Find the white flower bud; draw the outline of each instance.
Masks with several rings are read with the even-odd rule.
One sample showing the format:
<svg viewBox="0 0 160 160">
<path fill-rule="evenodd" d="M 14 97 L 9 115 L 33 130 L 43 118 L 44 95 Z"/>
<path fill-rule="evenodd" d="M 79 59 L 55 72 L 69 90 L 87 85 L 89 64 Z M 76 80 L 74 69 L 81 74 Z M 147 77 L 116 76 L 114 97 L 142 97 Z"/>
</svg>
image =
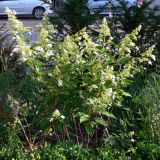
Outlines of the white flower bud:
<svg viewBox="0 0 160 160">
<path fill-rule="evenodd" d="M 65 119 L 65 116 L 62 115 L 61 118 L 64 119 Z"/>
<path fill-rule="evenodd" d="M 58 109 L 57 108 L 53 114 L 54 117 L 60 117 L 60 113 Z"/>
<path fill-rule="evenodd" d="M 131 142 L 135 142 L 135 138 L 134 140 L 132 137 Z"/>
<path fill-rule="evenodd" d="M 156 60 L 156 59 L 155 55 L 151 55 L 151 57 L 155 62 Z"/>
<path fill-rule="evenodd" d="M 45 57 L 48 58 L 53 55 L 53 52 L 50 50 L 46 52 Z"/>
<path fill-rule="evenodd" d="M 21 62 L 25 62 L 29 59 L 25 58 L 21 58 L 21 60 L 20 58 Z"/>
<path fill-rule="evenodd" d="M 38 45 L 35 49 L 36 51 L 43 52 L 44 51 L 43 47 L 39 46 Z"/>
<path fill-rule="evenodd" d="M 8 96 L 8 100 L 11 101 L 12 99 L 12 98 L 9 94 Z"/>
<path fill-rule="evenodd" d="M 53 122 L 54 119 L 52 118 L 50 118 L 49 122 Z"/>
<path fill-rule="evenodd" d="M 152 62 L 150 61 L 149 60 L 148 64 L 152 65 Z"/>
</svg>

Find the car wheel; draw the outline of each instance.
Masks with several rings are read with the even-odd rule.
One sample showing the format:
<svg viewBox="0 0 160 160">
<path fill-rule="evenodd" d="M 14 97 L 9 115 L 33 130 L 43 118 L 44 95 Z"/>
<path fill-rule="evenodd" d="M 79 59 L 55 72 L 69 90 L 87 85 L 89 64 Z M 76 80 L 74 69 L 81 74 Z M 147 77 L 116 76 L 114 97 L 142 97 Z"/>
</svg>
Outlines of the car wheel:
<svg viewBox="0 0 160 160">
<path fill-rule="evenodd" d="M 38 7 L 34 9 L 33 14 L 35 18 L 41 19 L 43 17 L 45 10 L 43 7 Z"/>
</svg>

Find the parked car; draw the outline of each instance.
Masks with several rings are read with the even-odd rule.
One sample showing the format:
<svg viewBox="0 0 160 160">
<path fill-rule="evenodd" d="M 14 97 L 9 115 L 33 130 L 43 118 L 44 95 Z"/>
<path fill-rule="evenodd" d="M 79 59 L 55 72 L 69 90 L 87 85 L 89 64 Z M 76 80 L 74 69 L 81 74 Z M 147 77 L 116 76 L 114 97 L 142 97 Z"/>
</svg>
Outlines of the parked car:
<svg viewBox="0 0 160 160">
<path fill-rule="evenodd" d="M 100 11 L 100 14 L 110 14 L 112 12 L 114 14 L 120 14 L 123 12 L 114 13 L 111 9 L 112 5 L 117 6 L 119 5 L 119 2 L 116 0 L 89 0 L 88 3 L 88 7 L 91 14 L 93 14 L 98 11 Z M 128 5 L 132 5 L 138 1 L 136 0 L 125 0 L 128 1 Z"/>
<path fill-rule="evenodd" d="M 34 15 L 34 17 L 38 18 L 42 18 L 42 17 L 44 13 L 44 12 L 51 13 L 53 12 L 50 10 L 50 6 L 47 4 L 46 4 L 40 0 L 0 0 L 0 15 L 6 15 L 6 13 L 5 12 L 7 7 L 12 10 L 16 11 L 16 14 L 19 15 Z"/>
<path fill-rule="evenodd" d="M 112 12 L 113 14 L 113 11 L 111 11 L 111 7 L 112 5 L 116 6 L 120 5 L 119 4 L 117 0 L 88 0 L 88 5 L 87 3 L 88 11 L 91 14 L 95 14 L 96 12 L 102 14 L 106 15 L 107 13 L 107 15 L 111 13 Z M 53 5 L 55 10 L 63 9 L 63 5 L 64 1 L 66 4 L 67 0 L 53 0 L 53 4 L 55 5 Z M 140 1 L 144 1 L 142 0 L 125 0 L 128 1 L 128 5 L 132 5 L 137 2 Z M 120 11 L 119 14 L 121 13 Z M 117 14 L 119 13 L 114 13 Z"/>
</svg>

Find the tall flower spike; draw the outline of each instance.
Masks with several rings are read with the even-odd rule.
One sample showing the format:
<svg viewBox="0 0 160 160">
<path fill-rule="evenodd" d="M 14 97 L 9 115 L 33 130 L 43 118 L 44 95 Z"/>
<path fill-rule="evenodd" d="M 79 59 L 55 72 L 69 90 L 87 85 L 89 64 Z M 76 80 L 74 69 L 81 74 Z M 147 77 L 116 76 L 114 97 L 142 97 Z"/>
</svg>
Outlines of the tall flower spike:
<svg viewBox="0 0 160 160">
<path fill-rule="evenodd" d="M 106 38 L 112 37 L 111 36 L 111 34 L 110 29 L 108 25 L 107 21 L 104 17 L 100 31 L 99 38 L 99 43 L 102 44 L 106 43 Z"/>
</svg>

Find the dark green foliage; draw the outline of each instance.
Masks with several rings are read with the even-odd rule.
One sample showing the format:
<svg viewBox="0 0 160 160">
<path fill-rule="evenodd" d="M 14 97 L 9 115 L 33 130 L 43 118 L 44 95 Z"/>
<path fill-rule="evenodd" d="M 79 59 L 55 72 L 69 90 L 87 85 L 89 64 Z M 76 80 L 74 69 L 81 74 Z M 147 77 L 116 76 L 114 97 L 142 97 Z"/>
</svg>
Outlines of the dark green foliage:
<svg viewBox="0 0 160 160">
<path fill-rule="evenodd" d="M 159 108 L 160 100 L 160 79 L 159 72 L 155 73 L 152 73 L 148 76 L 145 78 L 144 85 L 141 89 L 137 96 L 134 99 L 135 104 L 137 104 L 143 115 L 144 116 L 140 118 L 143 120 L 143 130 L 141 130 L 140 135 L 147 141 L 152 141 L 155 143 L 160 144 L 160 106 Z"/>
<path fill-rule="evenodd" d="M 100 147 L 96 149 L 87 149 L 80 145 L 76 145 L 72 143 L 66 143 L 68 142 L 64 143 L 63 143 L 56 145 L 57 150 L 63 155 L 65 155 L 66 159 L 67 160 L 88 160 L 86 159 L 93 160 L 122 160 L 127 160 L 127 156 L 126 158 L 124 151 L 121 151 L 113 148 L 108 145 Z"/>
<path fill-rule="evenodd" d="M 46 144 L 36 151 L 35 155 L 37 156 L 35 157 L 41 157 L 38 159 L 47 160 L 55 160 L 53 159 L 58 160 L 67 160 L 65 155 L 64 155 L 62 151 L 64 148 L 56 146 L 55 147 L 47 143 Z"/>
<path fill-rule="evenodd" d="M 9 148 L 5 147 L 1 148 L 0 151 L 0 158 L 6 160 L 14 158 L 16 160 L 24 160 L 28 159 L 33 160 L 81 160 L 145 160 L 159 160 L 160 156 L 160 147 L 157 145 L 152 143 L 140 142 L 137 145 L 134 149 L 136 150 L 136 154 L 130 153 L 132 154 L 128 154 L 125 150 L 121 149 L 117 149 L 112 147 L 109 145 L 105 145 L 96 149 L 87 149 L 80 145 L 75 145 L 75 144 L 71 142 L 67 142 L 59 143 L 56 145 L 52 145 L 48 143 L 45 144 L 41 146 L 41 147 L 34 151 L 34 155 L 28 151 L 23 149 L 23 148 L 17 139 L 12 137 L 13 142 L 11 143 Z"/>
<path fill-rule="evenodd" d="M 132 85 L 128 89 L 132 96 L 132 98 L 126 98 L 122 106 L 113 111 L 114 115 L 118 116 L 119 118 L 111 127 L 112 132 L 114 136 L 111 136 L 110 140 L 104 143 L 111 143 L 111 145 L 119 148 L 123 148 L 129 155 L 133 155 L 133 159 L 137 160 L 141 160 L 145 159 L 150 160 L 158 160 L 160 155 L 159 149 L 160 141 L 160 123 L 160 118 L 159 99 L 160 101 L 159 86 L 160 83 L 159 78 L 159 72 L 149 72 L 142 75 L 137 75 L 134 77 L 134 81 Z"/>
<path fill-rule="evenodd" d="M 152 143 L 144 142 L 139 142 L 137 145 L 137 153 L 136 158 L 142 160 L 159 160 L 160 158 L 160 146 L 156 144 Z"/>
<path fill-rule="evenodd" d="M 96 14 L 97 15 L 91 15 L 87 6 L 88 0 L 66 0 L 68 1 L 64 2 L 63 9 L 59 11 L 58 12 L 58 17 L 51 18 L 51 20 L 55 26 L 56 27 L 58 27 L 58 30 L 61 32 L 66 32 L 71 35 L 76 33 L 82 29 L 82 28 L 87 27 L 91 24 L 93 24 L 98 17 L 100 17 Z"/>
<path fill-rule="evenodd" d="M 21 145 L 19 144 L 17 139 L 13 139 L 13 137 L 12 136 L 12 140 L 17 143 L 12 144 L 11 143 L 9 148 L 5 147 L 4 146 L 1 150 L 0 148 L 0 158 L 6 160 L 14 158 L 17 160 L 24 160 L 28 159 L 35 160 L 33 159 L 40 160 L 89 160 L 116 160 L 126 160 L 128 159 L 124 152 L 120 150 L 114 149 L 108 146 L 104 146 L 97 149 L 88 149 L 84 148 L 80 145 L 75 145 L 74 143 L 68 142 L 60 143 L 54 146 L 47 143 L 40 147 L 39 149 L 35 150 L 34 154 L 32 154 L 28 151 L 23 149 L 24 148 L 19 146 Z"/>
<path fill-rule="evenodd" d="M 27 158 L 26 154 L 22 145 L 15 133 L 14 134 L 13 129 L 11 134 L 11 132 L 10 132 L 11 130 L 9 130 L 6 128 L 5 127 L 6 131 L 7 129 L 9 134 L 6 136 L 6 140 L 8 138 L 7 142 L 6 143 L 2 143 L 1 141 L 0 150 L 0 159 L 5 160 L 13 159 L 18 160 L 26 160 Z"/>
</svg>

